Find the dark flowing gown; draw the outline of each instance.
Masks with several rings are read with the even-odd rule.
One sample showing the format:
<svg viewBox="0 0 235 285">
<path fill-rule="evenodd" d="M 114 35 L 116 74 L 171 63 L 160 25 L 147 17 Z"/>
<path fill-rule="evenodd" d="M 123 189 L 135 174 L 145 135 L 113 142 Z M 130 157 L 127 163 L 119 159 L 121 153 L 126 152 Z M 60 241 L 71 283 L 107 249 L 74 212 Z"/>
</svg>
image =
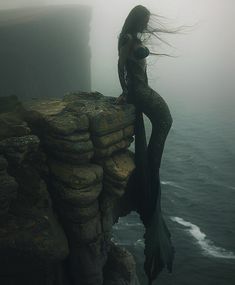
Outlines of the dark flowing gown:
<svg viewBox="0 0 235 285">
<path fill-rule="evenodd" d="M 128 58 L 126 64 L 126 78 L 128 89 L 127 103 L 134 104 L 136 109 L 135 134 L 135 163 L 136 167 L 132 177 L 134 186 L 132 190 L 131 196 L 133 200 L 134 209 L 139 215 L 145 227 L 145 235 L 144 233 L 145 247 L 144 251 L 145 257 L 144 268 L 148 279 L 149 285 L 156 279 L 158 275 L 165 266 L 171 273 L 174 256 L 174 248 L 171 242 L 171 236 L 162 215 L 161 206 L 161 188 L 159 172 L 164 145 L 167 136 L 172 124 L 172 118 L 168 106 L 162 97 L 148 85 L 148 81 L 146 71 L 146 62 L 140 49 L 139 51 L 131 54 Z M 148 146 L 146 139 L 145 128 L 143 118 L 143 113 L 148 117 L 152 124 L 152 131 Z M 143 46 L 141 48 L 143 52 Z"/>
</svg>

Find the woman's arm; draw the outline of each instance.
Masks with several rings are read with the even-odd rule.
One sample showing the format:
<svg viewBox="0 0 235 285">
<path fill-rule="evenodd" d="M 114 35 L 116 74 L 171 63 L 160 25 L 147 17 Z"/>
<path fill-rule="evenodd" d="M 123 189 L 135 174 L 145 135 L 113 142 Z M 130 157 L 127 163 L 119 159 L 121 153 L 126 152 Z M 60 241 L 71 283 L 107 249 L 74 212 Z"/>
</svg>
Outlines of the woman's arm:
<svg viewBox="0 0 235 285">
<path fill-rule="evenodd" d="M 127 83 L 125 79 L 125 63 L 124 63 L 122 58 L 119 57 L 118 62 L 118 70 L 119 80 L 124 94 L 125 93 L 127 92 Z"/>
<path fill-rule="evenodd" d="M 123 45 L 120 49 L 119 51 L 118 66 L 118 73 L 119 79 L 123 92 L 119 97 L 117 100 L 117 103 L 126 99 L 127 91 L 127 83 L 125 79 L 125 64 L 131 48 L 132 44 L 132 36 L 129 34 L 127 34 Z"/>
</svg>

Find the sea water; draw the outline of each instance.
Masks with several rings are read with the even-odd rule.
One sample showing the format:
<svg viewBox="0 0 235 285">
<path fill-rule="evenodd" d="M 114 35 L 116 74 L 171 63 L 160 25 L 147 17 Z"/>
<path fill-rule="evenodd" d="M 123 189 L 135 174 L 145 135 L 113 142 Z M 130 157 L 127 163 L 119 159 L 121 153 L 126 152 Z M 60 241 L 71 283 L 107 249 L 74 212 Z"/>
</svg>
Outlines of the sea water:
<svg viewBox="0 0 235 285">
<path fill-rule="evenodd" d="M 172 235 L 172 241 L 176 251 L 173 271 L 170 275 L 165 269 L 153 284 L 164 285 L 235 285 L 235 156 L 235 127 L 234 108 L 229 104 L 224 105 L 216 104 L 206 106 L 191 104 L 186 107 L 182 104 L 173 101 L 169 104 L 174 121 L 165 145 L 161 168 L 162 207 L 165 219 Z M 113 240 L 118 244 L 128 249 L 134 256 L 137 263 L 137 273 L 142 285 L 148 284 L 143 270 L 144 254 L 144 244 L 143 240 L 144 228 L 137 213 L 133 212 L 126 217 L 120 218 L 118 223 L 113 226 Z M 151 124 L 145 116 L 146 131 L 148 139 L 151 133 Z M 131 149 L 133 150 L 133 143 Z"/>
</svg>

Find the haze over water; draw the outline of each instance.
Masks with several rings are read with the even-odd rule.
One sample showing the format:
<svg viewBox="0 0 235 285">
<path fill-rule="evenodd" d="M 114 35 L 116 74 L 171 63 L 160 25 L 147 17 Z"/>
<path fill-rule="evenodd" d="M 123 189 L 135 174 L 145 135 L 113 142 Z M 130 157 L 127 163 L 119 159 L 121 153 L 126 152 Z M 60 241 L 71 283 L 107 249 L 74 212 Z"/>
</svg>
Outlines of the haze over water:
<svg viewBox="0 0 235 285">
<path fill-rule="evenodd" d="M 171 29 L 180 25 L 191 26 L 184 34 L 171 35 L 164 37 L 173 47 L 156 42 L 152 49 L 157 52 L 169 52 L 177 58 L 159 57 L 148 57 L 148 71 L 149 83 L 167 102 L 172 113 L 174 122 L 166 142 L 161 170 L 162 192 L 162 205 L 167 223 L 172 233 L 172 239 L 176 249 L 175 266 L 173 276 L 163 272 L 155 284 L 161 285 L 230 285 L 235 284 L 234 268 L 235 264 L 235 231 L 234 227 L 235 217 L 235 180 L 234 176 L 235 162 L 235 118 L 234 114 L 235 102 L 235 25 L 233 16 L 235 9 L 235 2 L 231 0 L 158 0 L 134 1 L 130 0 L 56 1 L 12 1 L 0 0 L 0 9 L 31 5 L 66 4 L 73 3 L 89 5 L 93 8 L 90 30 L 92 90 L 96 90 L 108 96 L 118 96 L 121 92 L 117 71 L 117 39 L 123 23 L 130 9 L 138 4 L 143 4 L 154 13 L 167 17 L 163 20 Z M 146 281 L 143 271 L 143 226 L 134 212 L 114 226 L 114 241 L 127 247 L 136 257 L 139 277 L 144 285 Z M 151 126 L 145 117 L 148 139 L 151 132 Z"/>
</svg>

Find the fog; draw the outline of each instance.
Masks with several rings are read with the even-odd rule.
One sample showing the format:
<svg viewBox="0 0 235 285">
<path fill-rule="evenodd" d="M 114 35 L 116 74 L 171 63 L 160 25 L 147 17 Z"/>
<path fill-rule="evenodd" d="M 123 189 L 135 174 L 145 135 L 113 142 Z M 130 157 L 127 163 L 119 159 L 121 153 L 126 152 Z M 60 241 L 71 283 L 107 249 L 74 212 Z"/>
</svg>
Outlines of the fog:
<svg viewBox="0 0 235 285">
<path fill-rule="evenodd" d="M 145 6 L 153 13 L 163 16 L 162 20 L 168 28 L 185 26 L 181 33 L 163 36 L 172 47 L 156 42 L 148 48 L 158 53 L 169 53 L 175 57 L 149 56 L 147 60 L 149 85 L 159 93 L 168 103 L 173 119 L 173 124 L 164 149 L 164 159 L 161 165 L 161 175 L 163 194 L 163 211 L 176 219 L 169 222 L 176 251 L 176 264 L 173 275 L 161 275 L 156 284 L 188 284 L 190 279 L 190 284 L 235 284 L 229 277 L 234 276 L 234 259 L 220 257 L 225 254 L 234 257 L 234 199 L 235 191 L 234 170 L 235 108 L 235 0 L 44 0 L 0 0 L 0 9 L 8 9 L 32 6 L 82 4 L 92 6 L 92 18 L 90 24 L 90 37 L 91 59 L 91 89 L 102 93 L 107 96 L 118 96 L 121 92 L 117 68 L 118 54 L 117 47 L 118 37 L 125 19 L 131 9 L 136 5 L 141 4 Z M 128 242 L 128 234 L 131 238 L 131 243 L 137 254 L 138 275 L 143 276 L 143 247 L 137 248 L 143 242 L 140 228 L 119 227 L 118 230 Z M 65 57 L 64 47 L 67 43 L 64 39 L 58 58 Z M 149 139 L 151 124 L 145 124 L 148 138 Z M 79 86 L 76 74 L 71 71 L 66 75 L 75 74 L 75 81 Z M 64 68 L 60 79 L 65 81 Z M 211 255 L 203 256 L 208 251 L 213 251 Z M 61 91 L 57 77 L 55 83 Z M 180 226 L 171 223 L 179 221 Z M 50 62 L 46 65 L 54 67 Z M 136 242 L 132 240 L 136 234 Z M 74 65 L 78 61 L 74 58 Z M 21 84 L 28 84 L 27 80 Z M 73 56 L 70 57 L 73 65 Z M 191 233 L 190 238 L 186 233 Z M 78 69 L 82 69 L 79 64 Z"/>
<path fill-rule="evenodd" d="M 222 103 L 231 106 L 234 97 L 235 83 L 235 71 L 234 65 L 235 61 L 234 18 L 235 4 L 233 0 L 153 0 L 140 1 L 130 0 L 126 1 L 122 0 L 77 0 L 72 1 L 58 0 L 45 0 L 41 1 L 25 0 L 0 0 L 0 8 L 3 9 L 24 7 L 28 6 L 78 4 L 88 5 L 92 7 L 92 15 L 90 41 L 92 55 L 91 64 L 92 90 L 96 90 L 107 95 L 118 96 L 121 92 L 117 71 L 117 39 L 123 23 L 130 9 L 138 4 L 143 4 L 152 12 L 165 17 L 164 21 L 170 29 L 181 25 L 190 26 L 182 34 L 170 35 L 164 38 L 174 47 L 170 48 L 157 42 L 150 48 L 157 52 L 168 52 L 177 58 L 152 56 L 148 58 L 148 73 L 150 85 L 170 101 L 183 101 L 193 104 L 197 103 L 203 105 L 218 104 Z"/>
</svg>

